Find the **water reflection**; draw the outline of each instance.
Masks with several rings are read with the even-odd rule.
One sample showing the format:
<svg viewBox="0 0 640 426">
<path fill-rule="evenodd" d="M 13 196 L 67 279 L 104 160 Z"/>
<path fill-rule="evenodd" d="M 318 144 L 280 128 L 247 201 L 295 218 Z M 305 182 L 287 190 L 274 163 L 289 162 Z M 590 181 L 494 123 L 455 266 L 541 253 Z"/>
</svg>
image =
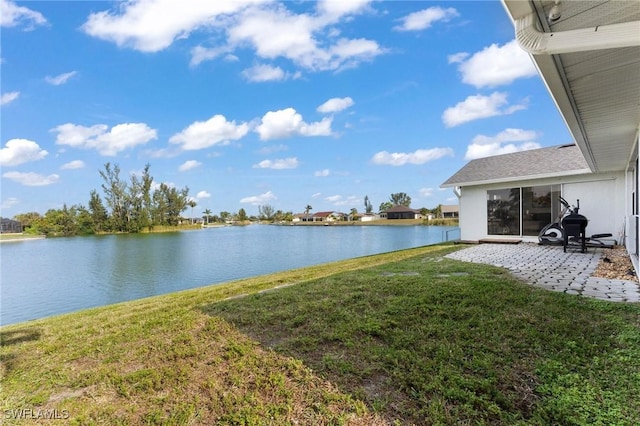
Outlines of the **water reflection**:
<svg viewBox="0 0 640 426">
<path fill-rule="evenodd" d="M 333 261 L 437 243 L 443 239 L 443 232 L 451 227 L 425 227 L 357 226 L 341 227 L 265 226 L 253 225 L 246 227 L 211 228 L 195 231 L 162 234 L 120 235 L 50 239 L 24 242 L 5 243 L 0 246 L 2 257 L 0 300 L 2 325 L 67 312 L 253 276 Z"/>
</svg>

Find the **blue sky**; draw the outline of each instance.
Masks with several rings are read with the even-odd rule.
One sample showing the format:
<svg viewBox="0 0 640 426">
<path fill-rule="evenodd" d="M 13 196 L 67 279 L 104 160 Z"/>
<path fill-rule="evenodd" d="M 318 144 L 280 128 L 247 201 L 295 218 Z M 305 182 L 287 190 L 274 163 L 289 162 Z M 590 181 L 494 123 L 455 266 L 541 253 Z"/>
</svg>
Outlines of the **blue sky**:
<svg viewBox="0 0 640 426">
<path fill-rule="evenodd" d="M 314 211 L 363 211 L 365 195 L 376 209 L 391 193 L 404 192 L 412 197 L 414 208 L 458 203 L 451 191 L 438 186 L 472 158 L 572 142 L 569 133 L 529 57 L 517 47 L 511 22 L 499 1 L 328 1 L 324 2 L 133 0 L 127 2 L 75 1 L 1 1 L 1 205 L 3 216 L 87 203 L 90 191 L 101 187 L 99 172 L 107 161 L 119 164 L 123 177 L 140 172 L 148 162 L 155 181 L 189 188 L 200 210 L 257 213 L 259 204 L 297 213 L 310 204 Z"/>
</svg>

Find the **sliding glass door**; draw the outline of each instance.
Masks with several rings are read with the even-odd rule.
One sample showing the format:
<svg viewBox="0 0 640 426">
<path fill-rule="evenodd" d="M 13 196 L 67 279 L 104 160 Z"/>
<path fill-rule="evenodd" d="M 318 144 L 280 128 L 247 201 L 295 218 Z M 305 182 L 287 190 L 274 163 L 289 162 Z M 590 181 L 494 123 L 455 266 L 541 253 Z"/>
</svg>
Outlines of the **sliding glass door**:
<svg viewBox="0 0 640 426">
<path fill-rule="evenodd" d="M 507 188 L 487 191 L 487 219 L 488 235 L 510 235 L 537 236 L 542 229 L 557 218 L 560 206 L 558 199 L 560 195 L 560 185 L 545 185 L 543 186 Z"/>
</svg>

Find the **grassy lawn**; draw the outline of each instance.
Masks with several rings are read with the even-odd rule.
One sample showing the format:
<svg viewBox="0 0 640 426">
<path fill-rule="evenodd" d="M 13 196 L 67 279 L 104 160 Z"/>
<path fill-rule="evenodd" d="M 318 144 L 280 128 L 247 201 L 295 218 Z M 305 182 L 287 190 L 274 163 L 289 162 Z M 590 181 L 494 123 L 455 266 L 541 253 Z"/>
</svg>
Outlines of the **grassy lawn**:
<svg viewBox="0 0 640 426">
<path fill-rule="evenodd" d="M 447 245 L 415 249 L 333 263 L 105 307 L 1 328 L 2 385 L 1 402 L 5 424 L 48 423 L 39 418 L 16 421 L 12 417 L 57 415 L 72 424 L 173 424 L 272 425 L 493 424 L 640 424 L 640 305 L 603 302 L 540 290 L 515 281 L 501 269 L 443 259 L 443 255 L 459 247 Z"/>
</svg>

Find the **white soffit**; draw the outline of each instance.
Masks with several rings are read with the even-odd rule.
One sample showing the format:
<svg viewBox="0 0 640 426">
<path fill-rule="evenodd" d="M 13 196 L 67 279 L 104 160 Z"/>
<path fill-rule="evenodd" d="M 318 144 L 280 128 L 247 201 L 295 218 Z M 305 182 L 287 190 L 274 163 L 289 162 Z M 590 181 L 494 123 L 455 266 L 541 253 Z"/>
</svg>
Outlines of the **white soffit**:
<svg viewBox="0 0 640 426">
<path fill-rule="evenodd" d="M 533 25 L 539 34 L 534 34 L 531 27 L 526 29 L 529 37 L 542 37 L 533 52 L 532 57 L 576 141 L 592 170 L 598 172 L 625 170 L 634 147 L 640 121 L 640 31 L 634 31 L 640 21 L 640 1 L 635 0 L 629 1 L 560 1 L 557 5 L 560 9 L 560 18 L 551 25 L 548 20 L 549 12 L 556 4 L 554 0 L 533 1 L 503 0 L 507 11 L 521 31 L 527 25 Z M 542 45 L 551 46 L 549 52 L 543 53 Z M 560 34 L 559 42 L 549 41 Z M 600 34 L 596 33 L 602 28 L 606 29 Z"/>
</svg>

